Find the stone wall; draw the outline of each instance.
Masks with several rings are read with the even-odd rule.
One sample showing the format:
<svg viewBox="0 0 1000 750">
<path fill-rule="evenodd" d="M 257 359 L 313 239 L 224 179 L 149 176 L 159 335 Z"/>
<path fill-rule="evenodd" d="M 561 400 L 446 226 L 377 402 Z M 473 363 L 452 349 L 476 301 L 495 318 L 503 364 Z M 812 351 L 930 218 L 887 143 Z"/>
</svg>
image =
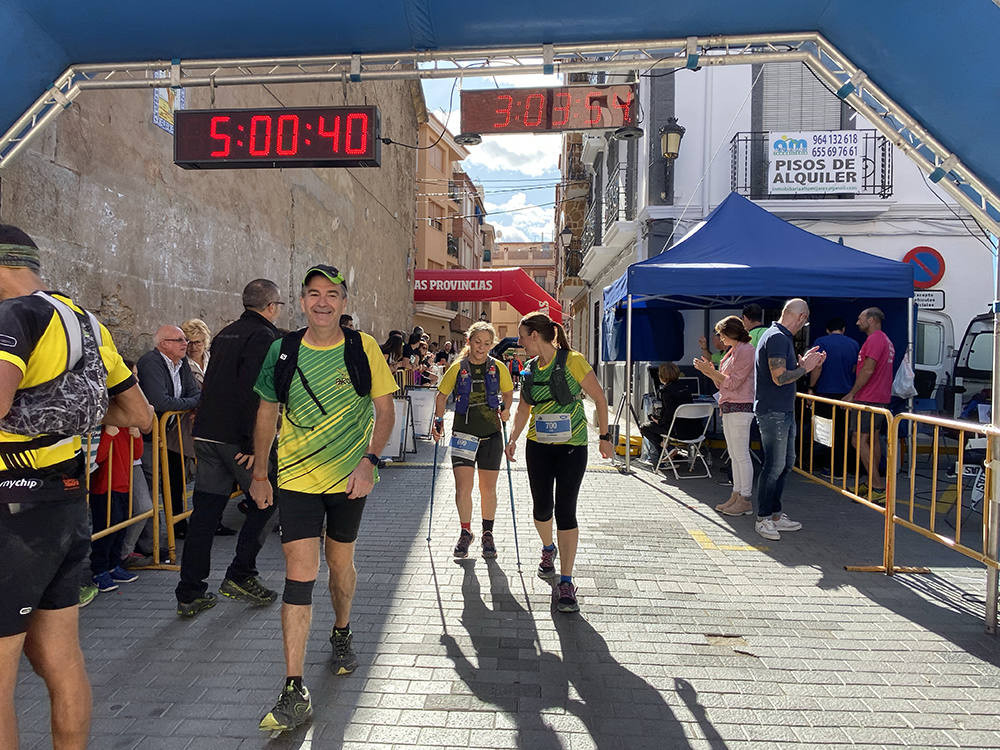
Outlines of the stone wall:
<svg viewBox="0 0 1000 750">
<path fill-rule="evenodd" d="M 301 275 L 312 262 L 328 262 L 344 271 L 351 293 L 348 308 L 363 329 L 382 341 L 389 328 L 408 328 L 414 311 L 409 271 L 412 266 L 416 151 L 384 144 L 380 168 L 221 170 L 184 170 L 174 165 L 172 136 L 152 124 L 152 90 L 86 92 L 0 175 L 0 222 L 16 224 L 29 233 L 42 249 L 43 275 L 49 287 L 67 292 L 106 322 L 124 354 L 134 356 L 148 349 L 156 326 L 200 316 L 214 332 L 241 314 L 240 292 L 248 280 L 263 276 L 277 282 L 288 302 L 278 326 L 290 328 L 304 324 L 297 302 Z M 216 89 L 215 107 L 297 106 L 376 103 L 381 111 L 382 135 L 414 144 L 419 123 L 427 116 L 417 82 L 381 81 L 358 84 L 240 86 Z M 188 89 L 187 108 L 209 108 L 211 95 L 207 89 Z"/>
</svg>

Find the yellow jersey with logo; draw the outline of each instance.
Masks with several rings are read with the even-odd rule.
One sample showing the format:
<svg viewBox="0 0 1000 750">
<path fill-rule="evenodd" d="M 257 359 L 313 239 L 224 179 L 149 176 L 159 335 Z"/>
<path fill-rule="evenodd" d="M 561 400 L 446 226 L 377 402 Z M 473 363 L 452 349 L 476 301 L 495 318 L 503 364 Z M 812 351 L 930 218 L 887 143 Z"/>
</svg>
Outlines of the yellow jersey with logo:
<svg viewBox="0 0 1000 750">
<path fill-rule="evenodd" d="M 82 455 L 82 440 L 80 436 L 37 435 L 31 436 L 14 434 L 0 430 L 0 502 L 39 502 L 81 497 L 84 492 L 83 477 L 86 464 Z M 40 297 L 28 295 L 0 301 L 0 360 L 18 367 L 22 376 L 18 389 L 30 388 L 50 381 L 65 372 L 68 353 L 67 334 L 59 315 L 53 306 Z M 131 387 L 136 381 L 120 356 L 107 329 L 101 324 L 102 343 L 99 350 L 107 372 L 108 395 L 113 396 Z M 64 294 L 48 292 L 79 312 L 84 311 Z"/>
<path fill-rule="evenodd" d="M 278 488 L 312 494 L 345 493 L 348 479 L 367 451 L 374 425 L 373 399 L 393 393 L 398 387 L 376 341 L 369 334 L 361 333 L 363 348 L 371 370 L 372 386 L 369 395 L 359 396 L 354 388 L 344 361 L 344 341 L 329 347 L 317 347 L 302 341 L 298 353 L 297 365 L 309 386 L 308 391 L 297 371 L 292 378 L 278 445 Z M 281 338 L 271 344 L 254 388 L 263 400 L 274 403 L 278 401 L 274 379 L 274 369 L 280 353 Z"/>
</svg>

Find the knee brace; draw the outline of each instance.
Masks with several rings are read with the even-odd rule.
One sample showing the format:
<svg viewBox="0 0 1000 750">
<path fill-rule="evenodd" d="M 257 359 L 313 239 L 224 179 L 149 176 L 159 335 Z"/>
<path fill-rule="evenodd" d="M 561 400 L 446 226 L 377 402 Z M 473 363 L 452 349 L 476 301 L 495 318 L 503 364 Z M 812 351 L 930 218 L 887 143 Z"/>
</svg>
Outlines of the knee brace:
<svg viewBox="0 0 1000 750">
<path fill-rule="evenodd" d="M 294 605 L 312 605 L 312 593 L 315 583 L 315 579 L 310 581 L 295 581 L 286 578 L 282 599 L 283 602 Z"/>
</svg>

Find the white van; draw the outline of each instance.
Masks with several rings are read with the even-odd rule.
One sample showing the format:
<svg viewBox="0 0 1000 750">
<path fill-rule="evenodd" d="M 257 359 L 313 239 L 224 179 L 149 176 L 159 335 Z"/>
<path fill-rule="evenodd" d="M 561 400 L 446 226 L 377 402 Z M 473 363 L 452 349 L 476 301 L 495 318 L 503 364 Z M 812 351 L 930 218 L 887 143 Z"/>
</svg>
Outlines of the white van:
<svg viewBox="0 0 1000 750">
<path fill-rule="evenodd" d="M 955 395 L 952 413 L 956 417 L 960 416 L 962 410 L 980 391 L 991 388 L 993 357 L 994 318 L 991 312 L 976 316 L 970 323 L 959 347 L 953 373 L 953 383 L 952 390 Z"/>
</svg>

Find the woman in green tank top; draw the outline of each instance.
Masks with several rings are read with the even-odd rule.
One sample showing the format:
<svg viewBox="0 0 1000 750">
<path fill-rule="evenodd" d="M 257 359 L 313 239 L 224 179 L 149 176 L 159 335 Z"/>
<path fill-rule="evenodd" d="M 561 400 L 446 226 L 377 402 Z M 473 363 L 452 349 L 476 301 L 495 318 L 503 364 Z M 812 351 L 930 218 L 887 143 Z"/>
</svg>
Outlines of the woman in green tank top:
<svg viewBox="0 0 1000 750">
<path fill-rule="evenodd" d="M 571 350 L 563 328 L 541 311 L 523 317 L 518 328 L 519 343 L 532 358 L 527 365 L 530 373 L 522 384 L 522 392 L 506 451 L 508 458 L 514 460 L 517 439 L 527 425 L 528 429 L 525 451 L 526 466 L 533 500 L 533 518 L 543 546 L 538 571 L 540 577 L 554 578 L 557 549 L 553 539 L 553 516 L 556 524 L 561 577 L 554 591 L 559 612 L 573 612 L 579 609 L 572 577 L 579 534 L 576 516 L 577 499 L 587 463 L 587 420 L 581 399 L 586 393 L 595 403 L 600 432 L 599 450 L 603 458 L 611 458 L 613 450 L 608 429 L 608 407 L 606 397 L 591 367 L 579 352 Z"/>
</svg>

